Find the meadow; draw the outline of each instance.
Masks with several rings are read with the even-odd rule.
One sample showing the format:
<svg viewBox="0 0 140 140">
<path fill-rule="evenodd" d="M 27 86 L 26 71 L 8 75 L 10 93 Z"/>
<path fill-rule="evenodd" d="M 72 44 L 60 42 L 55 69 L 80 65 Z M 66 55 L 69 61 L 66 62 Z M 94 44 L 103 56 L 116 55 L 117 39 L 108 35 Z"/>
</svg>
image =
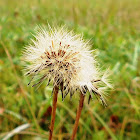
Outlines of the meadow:
<svg viewBox="0 0 140 140">
<path fill-rule="evenodd" d="M 84 39 L 89 39 L 92 44 L 92 50 L 97 50 L 92 54 L 97 56 L 96 58 L 102 70 L 110 67 L 111 73 L 111 78 L 114 89 L 109 91 L 107 101 L 108 107 L 106 108 L 101 105 L 96 98 L 88 104 L 88 98 L 85 99 L 84 106 L 82 113 L 76 138 L 78 140 L 136 140 L 140 139 L 140 0 L 76 0 L 59 0 L 55 1 L 51 0 L 19 0 L 0 0 L 0 139 L 4 139 L 10 135 L 12 130 L 25 124 L 29 126 L 21 132 L 18 128 L 19 132 L 14 134 L 10 139 L 13 140 L 44 140 L 48 139 L 48 134 L 51 116 L 52 96 L 51 98 L 52 85 L 46 88 L 46 84 L 42 84 L 39 89 L 33 88 L 31 86 L 27 86 L 30 78 L 24 76 L 22 59 L 21 59 L 23 48 L 30 43 L 38 26 L 43 26 L 47 28 L 48 23 L 53 27 L 65 25 L 68 29 L 73 31 L 78 34 L 83 34 Z M 54 132 L 54 139 L 59 140 L 69 140 L 72 131 L 79 99 L 78 93 L 74 97 L 71 102 L 68 95 L 63 103 L 60 95 L 59 94 L 58 105 L 56 112 L 56 116 Z"/>
</svg>

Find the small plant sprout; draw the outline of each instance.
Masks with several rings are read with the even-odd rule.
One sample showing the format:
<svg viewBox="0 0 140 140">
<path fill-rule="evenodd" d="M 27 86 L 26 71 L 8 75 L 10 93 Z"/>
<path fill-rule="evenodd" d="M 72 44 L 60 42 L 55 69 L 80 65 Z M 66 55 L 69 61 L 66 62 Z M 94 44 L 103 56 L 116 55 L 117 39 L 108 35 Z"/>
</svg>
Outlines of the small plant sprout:
<svg viewBox="0 0 140 140">
<path fill-rule="evenodd" d="M 82 111 L 84 99 L 86 94 L 89 94 L 88 103 L 93 97 L 93 95 L 100 100 L 103 105 L 106 106 L 106 103 L 104 99 L 104 89 L 112 86 L 108 82 L 108 73 L 105 71 L 105 75 L 101 74 L 94 58 L 90 49 L 91 47 L 88 41 L 84 40 L 81 35 L 75 35 L 72 31 L 68 32 L 64 27 L 60 28 L 52 28 L 50 26 L 48 31 L 42 28 L 39 31 L 35 37 L 36 39 L 31 42 L 33 43 L 26 47 L 25 48 L 23 54 L 26 64 L 25 68 L 27 72 L 26 75 L 33 75 L 28 85 L 32 83 L 32 87 L 39 86 L 45 81 L 47 82 L 47 87 L 50 83 L 53 84 L 53 89 L 52 93 L 53 97 L 53 101 L 51 121 L 50 130 L 49 140 L 51 140 L 53 132 L 56 112 L 57 102 L 58 91 L 60 90 L 62 95 L 62 100 L 64 100 L 67 95 L 70 94 L 70 98 L 72 98 L 73 94 L 80 94 L 80 101 L 77 113 L 74 127 L 71 139 L 72 140 L 75 138 L 78 126 L 79 119 Z M 36 76 L 36 81 L 35 79 Z"/>
</svg>

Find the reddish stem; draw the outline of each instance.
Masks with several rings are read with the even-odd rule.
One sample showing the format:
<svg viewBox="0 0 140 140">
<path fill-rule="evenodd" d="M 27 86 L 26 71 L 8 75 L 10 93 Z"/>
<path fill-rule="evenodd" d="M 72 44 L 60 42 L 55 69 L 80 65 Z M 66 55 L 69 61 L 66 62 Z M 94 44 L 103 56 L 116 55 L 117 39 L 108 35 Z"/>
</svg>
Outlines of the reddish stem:
<svg viewBox="0 0 140 140">
<path fill-rule="evenodd" d="M 71 140 L 74 140 L 75 137 L 77 132 L 78 126 L 79 121 L 81 113 L 83 107 L 84 99 L 85 96 L 81 93 L 80 97 L 79 106 L 77 111 L 76 118 L 74 126 L 73 131 L 71 138 Z"/>
<path fill-rule="evenodd" d="M 49 136 L 49 140 L 52 140 L 53 131 L 54 127 L 55 119 L 56 112 L 57 102 L 58 90 L 59 90 L 58 86 L 56 86 L 54 87 L 53 96 L 53 104 L 52 109 L 51 120 L 50 131 Z"/>
</svg>

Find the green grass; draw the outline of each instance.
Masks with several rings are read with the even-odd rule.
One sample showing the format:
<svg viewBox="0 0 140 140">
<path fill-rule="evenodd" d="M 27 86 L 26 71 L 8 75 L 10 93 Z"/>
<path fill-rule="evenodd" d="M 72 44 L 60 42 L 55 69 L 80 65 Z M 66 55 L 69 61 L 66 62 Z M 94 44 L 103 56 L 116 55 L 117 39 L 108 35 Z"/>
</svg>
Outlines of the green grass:
<svg viewBox="0 0 140 140">
<path fill-rule="evenodd" d="M 115 89 L 109 92 L 110 96 L 108 98 L 108 107 L 106 108 L 99 104 L 96 99 L 87 106 L 87 99 L 86 99 L 79 126 L 77 137 L 78 140 L 92 139 L 99 140 L 103 139 L 124 140 L 138 140 L 140 136 L 140 64 L 140 0 L 119 0 L 115 1 L 107 0 L 81 0 L 77 1 L 67 0 L 58 0 L 55 2 L 52 0 L 36 0 L 32 1 L 24 0 L 19 1 L 17 0 L 1 0 L 0 3 L 0 139 L 8 135 L 10 131 L 23 124 L 30 123 L 30 127 L 20 132 L 12 137 L 13 140 L 38 139 L 40 140 L 47 139 L 50 121 L 50 110 L 48 109 L 52 104 L 51 92 L 52 87 L 45 88 L 44 84 L 36 91 L 35 89 L 27 85 L 30 78 L 24 77 L 23 66 L 21 58 L 23 47 L 28 44 L 33 37 L 32 35 L 38 27 L 37 26 L 39 25 L 47 27 L 48 23 L 52 26 L 60 26 L 65 24 L 69 30 L 73 30 L 77 33 L 82 33 L 85 39 L 90 39 L 93 44 L 93 49 L 96 49 L 97 58 L 103 70 L 110 67 L 112 74 L 111 78 Z M 71 102 L 68 96 L 63 103 L 59 95 L 58 106 L 56 114 L 55 128 L 54 135 L 56 140 L 69 139 L 72 132 L 77 107 L 79 99 L 77 94 Z"/>
</svg>

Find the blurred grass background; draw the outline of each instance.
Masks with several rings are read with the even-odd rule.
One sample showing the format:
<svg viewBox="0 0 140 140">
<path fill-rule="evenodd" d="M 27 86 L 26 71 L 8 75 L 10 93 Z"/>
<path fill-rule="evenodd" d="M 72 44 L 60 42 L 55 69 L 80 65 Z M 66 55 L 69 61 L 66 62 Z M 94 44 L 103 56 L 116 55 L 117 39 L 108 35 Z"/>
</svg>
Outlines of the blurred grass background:
<svg viewBox="0 0 140 140">
<path fill-rule="evenodd" d="M 110 96 L 108 98 L 108 107 L 104 108 L 96 99 L 90 102 L 90 106 L 87 103 L 88 98 L 86 98 L 81 118 L 77 135 L 77 140 L 126 140 L 136 140 L 140 139 L 140 58 L 140 0 L 80 0 L 76 1 L 68 0 L 59 0 L 55 1 L 51 0 L 36 0 L 32 1 L 26 0 L 0 0 L 0 139 L 5 138 L 14 129 L 23 125 L 24 124 L 29 123 L 30 127 L 19 132 L 9 139 L 16 140 L 44 140 L 48 138 L 48 128 L 50 124 L 52 99 L 51 94 L 52 86 L 45 88 L 44 84 L 37 90 L 27 85 L 30 78 L 24 77 L 23 68 L 21 60 L 22 50 L 25 45 L 29 44 L 31 38 L 33 38 L 32 33 L 35 33 L 38 24 L 39 25 L 47 27 L 48 23 L 52 26 L 60 26 L 65 24 L 68 28 L 73 30 L 77 33 L 82 33 L 85 39 L 91 39 L 91 43 L 93 43 L 93 49 L 96 49 L 97 57 L 101 67 L 106 68 L 110 67 L 112 74 L 111 78 L 114 85 L 114 90 L 109 91 Z M 54 132 L 54 139 L 59 140 L 66 140 L 70 138 L 76 114 L 76 110 L 79 99 L 76 95 L 71 102 L 68 96 L 64 102 L 61 101 L 61 97 L 59 95 Z"/>
</svg>

